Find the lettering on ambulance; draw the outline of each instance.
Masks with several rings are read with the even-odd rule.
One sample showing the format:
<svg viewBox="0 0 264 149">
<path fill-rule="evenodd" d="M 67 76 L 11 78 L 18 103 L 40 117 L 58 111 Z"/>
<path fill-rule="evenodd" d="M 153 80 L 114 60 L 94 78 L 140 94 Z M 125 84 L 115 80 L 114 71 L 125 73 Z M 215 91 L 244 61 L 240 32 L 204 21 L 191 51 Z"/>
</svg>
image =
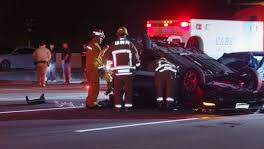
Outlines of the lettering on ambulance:
<svg viewBox="0 0 264 149">
<path fill-rule="evenodd" d="M 166 34 L 172 34 L 173 32 L 173 28 L 171 27 L 163 27 L 165 28 L 161 28 L 161 33 Z"/>
<path fill-rule="evenodd" d="M 223 46 L 232 46 L 233 44 L 233 38 L 232 37 L 218 36 L 216 38 L 216 45 Z"/>
</svg>

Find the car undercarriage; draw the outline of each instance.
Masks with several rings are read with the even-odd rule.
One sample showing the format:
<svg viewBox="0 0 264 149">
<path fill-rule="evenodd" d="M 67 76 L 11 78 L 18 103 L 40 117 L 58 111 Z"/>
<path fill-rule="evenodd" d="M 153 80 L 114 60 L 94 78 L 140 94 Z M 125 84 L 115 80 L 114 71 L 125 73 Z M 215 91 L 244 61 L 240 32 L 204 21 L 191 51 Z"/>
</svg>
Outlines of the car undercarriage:
<svg viewBox="0 0 264 149">
<path fill-rule="evenodd" d="M 253 69 L 248 67 L 241 70 L 237 71 L 222 64 L 221 63 L 198 50 L 189 48 L 183 48 L 176 45 L 167 43 L 165 40 L 153 40 L 146 36 L 142 39 L 133 41 L 139 50 L 142 66 L 135 72 L 134 83 L 134 101 L 135 107 L 155 107 L 155 98 L 154 77 L 155 71 L 150 69 L 151 63 L 156 60 L 157 56 L 161 55 L 174 64 L 179 67 L 178 72 L 176 94 L 175 98 L 182 107 L 219 109 L 223 110 L 230 109 L 254 109 L 263 108 L 262 106 L 264 102 L 263 91 L 261 90 L 262 82 L 257 72 Z"/>
</svg>

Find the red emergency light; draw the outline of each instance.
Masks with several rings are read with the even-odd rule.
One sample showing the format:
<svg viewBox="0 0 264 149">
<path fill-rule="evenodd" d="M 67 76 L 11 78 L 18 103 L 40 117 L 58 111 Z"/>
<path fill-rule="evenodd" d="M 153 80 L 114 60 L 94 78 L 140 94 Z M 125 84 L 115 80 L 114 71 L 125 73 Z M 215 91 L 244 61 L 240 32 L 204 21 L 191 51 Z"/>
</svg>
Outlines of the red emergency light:
<svg viewBox="0 0 264 149">
<path fill-rule="evenodd" d="M 90 87 L 91 86 L 87 85 L 85 87 L 88 91 Z"/>
<path fill-rule="evenodd" d="M 153 26 L 152 25 L 151 23 L 147 23 L 147 27 L 149 28 Z"/>
<path fill-rule="evenodd" d="M 183 28 L 189 27 L 190 25 L 190 23 L 186 21 L 184 21 L 180 23 L 180 26 Z"/>
<path fill-rule="evenodd" d="M 164 23 L 164 27 L 167 27 L 173 23 L 174 22 L 170 20 L 169 22 L 168 20 L 163 22 Z"/>
</svg>

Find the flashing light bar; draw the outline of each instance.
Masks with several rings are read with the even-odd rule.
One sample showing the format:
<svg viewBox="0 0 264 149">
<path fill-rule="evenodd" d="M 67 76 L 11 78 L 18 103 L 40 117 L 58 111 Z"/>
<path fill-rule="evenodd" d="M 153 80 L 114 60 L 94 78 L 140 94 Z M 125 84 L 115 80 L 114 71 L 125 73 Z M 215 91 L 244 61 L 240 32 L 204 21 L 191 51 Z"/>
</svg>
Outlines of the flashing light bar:
<svg viewBox="0 0 264 149">
<path fill-rule="evenodd" d="M 148 29 L 150 27 L 152 27 L 152 24 L 148 23 L 147 24 Z"/>
<path fill-rule="evenodd" d="M 184 21 L 180 23 L 180 26 L 184 28 L 187 27 L 191 26 L 190 25 L 190 23 L 185 21 Z"/>
</svg>

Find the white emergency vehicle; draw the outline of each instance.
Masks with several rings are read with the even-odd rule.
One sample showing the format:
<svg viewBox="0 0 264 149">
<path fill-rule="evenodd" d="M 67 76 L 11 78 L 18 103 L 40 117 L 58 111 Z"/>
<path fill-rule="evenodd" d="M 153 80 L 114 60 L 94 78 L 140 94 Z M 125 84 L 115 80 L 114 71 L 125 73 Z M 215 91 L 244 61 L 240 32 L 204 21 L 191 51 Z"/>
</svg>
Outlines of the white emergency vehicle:
<svg viewBox="0 0 264 149">
<path fill-rule="evenodd" d="M 187 49 L 192 47 L 203 51 L 203 52 L 216 59 L 220 57 L 225 53 L 241 52 L 250 51 L 263 51 L 263 22 L 259 21 L 243 21 L 221 20 L 195 19 L 189 20 L 151 20 L 147 21 L 147 35 L 150 37 L 160 37 L 168 39 L 169 42 L 181 42 Z"/>
</svg>

